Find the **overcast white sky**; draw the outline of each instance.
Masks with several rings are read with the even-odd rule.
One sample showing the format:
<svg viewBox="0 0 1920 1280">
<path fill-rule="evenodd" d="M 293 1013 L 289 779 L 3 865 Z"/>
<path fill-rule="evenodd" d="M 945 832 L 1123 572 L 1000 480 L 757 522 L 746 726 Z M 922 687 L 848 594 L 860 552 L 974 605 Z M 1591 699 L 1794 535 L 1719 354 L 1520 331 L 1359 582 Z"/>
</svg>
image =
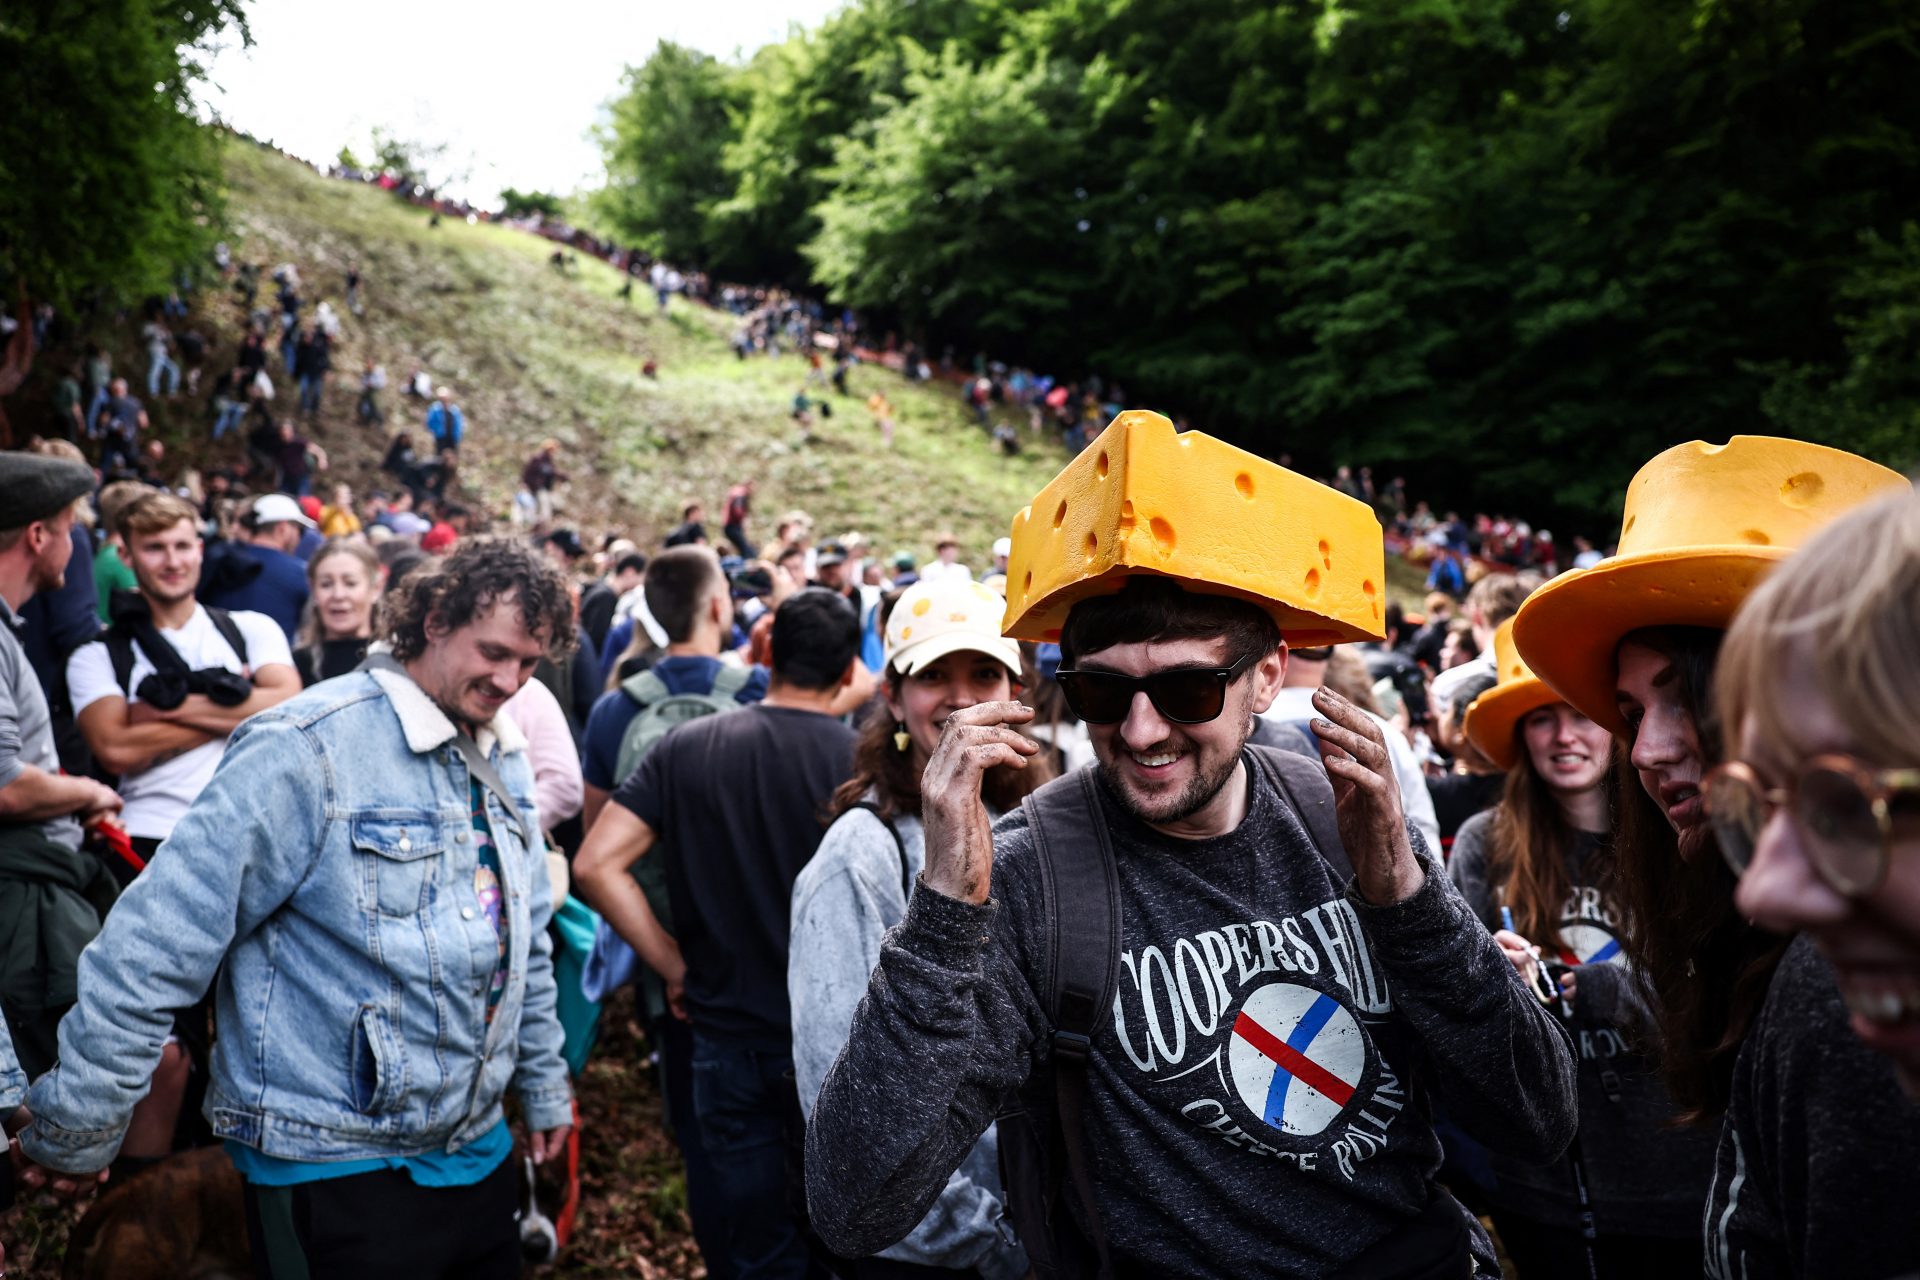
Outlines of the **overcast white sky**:
<svg viewBox="0 0 1920 1280">
<path fill-rule="evenodd" d="M 449 143 L 448 161 L 471 172 L 463 195 L 488 204 L 503 186 L 566 192 L 597 181 L 600 157 L 588 134 L 603 103 L 614 95 L 624 66 L 644 61 L 659 39 L 673 40 L 727 59 L 786 37 L 790 23 L 811 26 L 839 6 L 841 0 L 473 0 L 457 4 L 417 0 L 255 0 L 247 6 L 254 47 L 242 50 L 236 38 L 223 40 L 202 95 L 205 105 L 239 127 L 309 160 L 329 161 L 345 143 L 365 157 L 370 128 L 380 124 L 404 138 Z"/>
</svg>

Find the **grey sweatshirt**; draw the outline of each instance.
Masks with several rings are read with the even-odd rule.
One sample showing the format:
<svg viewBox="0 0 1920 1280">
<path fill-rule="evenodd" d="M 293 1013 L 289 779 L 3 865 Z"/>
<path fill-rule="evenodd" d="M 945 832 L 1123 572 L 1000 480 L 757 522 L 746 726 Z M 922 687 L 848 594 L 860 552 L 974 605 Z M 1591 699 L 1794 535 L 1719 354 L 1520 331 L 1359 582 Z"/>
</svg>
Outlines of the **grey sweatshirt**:
<svg viewBox="0 0 1920 1280">
<path fill-rule="evenodd" d="M 1112 1022 L 1096 1031 L 1088 1064 L 1086 1141 L 1098 1208 L 1118 1270 L 1159 1276 L 1322 1276 L 1407 1223 L 1426 1205 L 1441 1152 L 1430 1123 L 1429 1092 L 1503 1151 L 1536 1161 L 1557 1158 L 1574 1131 L 1573 1059 L 1566 1043 L 1413 833 L 1428 874 L 1423 888 L 1396 906 L 1372 907 L 1335 879 L 1287 802 L 1261 780 L 1250 786 L 1249 813 L 1237 830 L 1213 840 L 1177 841 L 1147 828 L 1100 788 L 1102 815 L 1114 839 L 1121 906 L 1120 964 Z M 995 824 L 992 901 L 979 907 L 917 887 L 903 923 L 888 936 L 844 1050 L 824 1083 L 807 1131 L 807 1187 L 815 1225 L 833 1247 L 857 1255 L 899 1240 L 919 1219 L 978 1137 L 1017 1092 L 1029 1106 L 1049 1106 L 1049 1024 L 1040 999 L 1044 920 L 1035 854 L 1022 812 Z M 1476 1255 L 1493 1266 L 1485 1235 L 1469 1222 Z"/>
<path fill-rule="evenodd" d="M 1674 1128 L 1675 1109 L 1652 1061 L 1631 1046 L 1646 1043 L 1651 1021 L 1644 996 L 1621 951 L 1624 911 L 1596 885 L 1594 858 L 1602 856 L 1600 837 L 1586 836 L 1565 859 L 1570 891 L 1562 909 L 1559 939 L 1532 939 L 1548 957 L 1579 968 L 1572 1016 L 1564 1020 L 1577 1048 L 1580 1114 L 1579 1153 L 1598 1232 L 1684 1239 L 1698 1231 L 1698 1211 L 1712 1171 L 1713 1141 L 1710 1131 Z M 1580 1225 L 1580 1208 L 1571 1155 L 1543 1166 L 1493 1155 L 1489 1161 L 1498 1183 L 1488 1192 L 1496 1205 L 1525 1218 L 1565 1228 Z M 1457 834 L 1448 870 L 1469 906 L 1489 929 L 1500 928 L 1500 894 L 1486 879 L 1494 814 L 1488 811 L 1469 820 Z"/>
<path fill-rule="evenodd" d="M 917 817 L 898 815 L 892 820 L 901 837 L 899 846 L 877 814 L 853 808 L 831 825 L 815 854 L 796 880 L 793 893 L 788 971 L 796 1077 L 801 1101 L 810 1114 L 824 1078 L 845 1044 L 850 1025 L 880 955 L 883 936 L 907 914 L 907 885 L 920 874 L 924 861 L 923 829 Z M 979 1272 L 987 1280 L 1018 1280 L 1028 1272 L 1027 1258 L 1003 1212 L 995 1133 L 989 1130 L 973 1145 L 920 1222 L 882 1256 L 903 1262 Z"/>
<path fill-rule="evenodd" d="M 1773 1280 L 1784 1277 L 1884 1280 L 1920 1273 L 1920 1107 L 1902 1092 L 1890 1063 L 1857 1040 L 1830 966 L 1804 935 L 1787 950 L 1770 984 L 1765 1003 L 1740 1051 L 1705 1213 L 1705 1275 L 1714 1280 Z"/>
</svg>

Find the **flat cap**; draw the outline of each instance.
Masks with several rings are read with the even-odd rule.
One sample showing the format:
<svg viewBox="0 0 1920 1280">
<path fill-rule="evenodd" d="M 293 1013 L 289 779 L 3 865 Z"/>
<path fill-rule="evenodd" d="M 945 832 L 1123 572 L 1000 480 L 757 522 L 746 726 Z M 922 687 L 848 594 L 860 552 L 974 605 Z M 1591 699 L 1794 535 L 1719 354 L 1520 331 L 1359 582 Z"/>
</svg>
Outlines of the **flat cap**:
<svg viewBox="0 0 1920 1280">
<path fill-rule="evenodd" d="M 0 528 L 18 528 L 54 516 L 80 496 L 90 493 L 94 486 L 94 475 L 86 465 L 65 459 L 17 451 L 0 451 Z"/>
</svg>

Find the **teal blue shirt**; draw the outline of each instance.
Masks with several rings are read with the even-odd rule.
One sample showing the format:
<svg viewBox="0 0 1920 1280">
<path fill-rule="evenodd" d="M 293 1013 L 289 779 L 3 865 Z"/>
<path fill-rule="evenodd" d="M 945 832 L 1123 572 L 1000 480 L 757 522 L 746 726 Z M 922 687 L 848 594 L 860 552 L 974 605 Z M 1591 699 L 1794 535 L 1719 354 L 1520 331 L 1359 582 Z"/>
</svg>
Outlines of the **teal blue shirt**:
<svg viewBox="0 0 1920 1280">
<path fill-rule="evenodd" d="M 415 1184 L 426 1187 L 470 1186 L 484 1180 L 511 1154 L 512 1136 L 504 1119 L 483 1137 L 455 1152 L 440 1151 L 405 1157 L 388 1157 L 342 1162 L 299 1161 L 266 1155 L 255 1148 L 230 1140 L 224 1144 L 234 1165 L 246 1181 L 258 1186 L 285 1187 L 391 1169 L 404 1170 Z"/>
</svg>

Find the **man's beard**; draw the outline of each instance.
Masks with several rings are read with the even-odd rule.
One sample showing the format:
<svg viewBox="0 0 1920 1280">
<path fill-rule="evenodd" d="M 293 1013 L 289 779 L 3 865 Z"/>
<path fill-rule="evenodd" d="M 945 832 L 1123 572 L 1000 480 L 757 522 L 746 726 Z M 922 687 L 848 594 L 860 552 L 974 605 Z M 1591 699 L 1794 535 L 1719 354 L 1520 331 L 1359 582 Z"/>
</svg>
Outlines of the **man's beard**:
<svg viewBox="0 0 1920 1280">
<path fill-rule="evenodd" d="M 1147 825 L 1166 825 L 1182 821 L 1208 806 L 1232 779 L 1240 764 L 1244 743 L 1228 754 L 1212 772 L 1196 770 L 1195 775 L 1164 811 L 1149 811 L 1142 808 L 1121 778 L 1117 768 L 1105 760 L 1097 761 L 1100 774 L 1109 791 L 1129 814 Z"/>
</svg>

